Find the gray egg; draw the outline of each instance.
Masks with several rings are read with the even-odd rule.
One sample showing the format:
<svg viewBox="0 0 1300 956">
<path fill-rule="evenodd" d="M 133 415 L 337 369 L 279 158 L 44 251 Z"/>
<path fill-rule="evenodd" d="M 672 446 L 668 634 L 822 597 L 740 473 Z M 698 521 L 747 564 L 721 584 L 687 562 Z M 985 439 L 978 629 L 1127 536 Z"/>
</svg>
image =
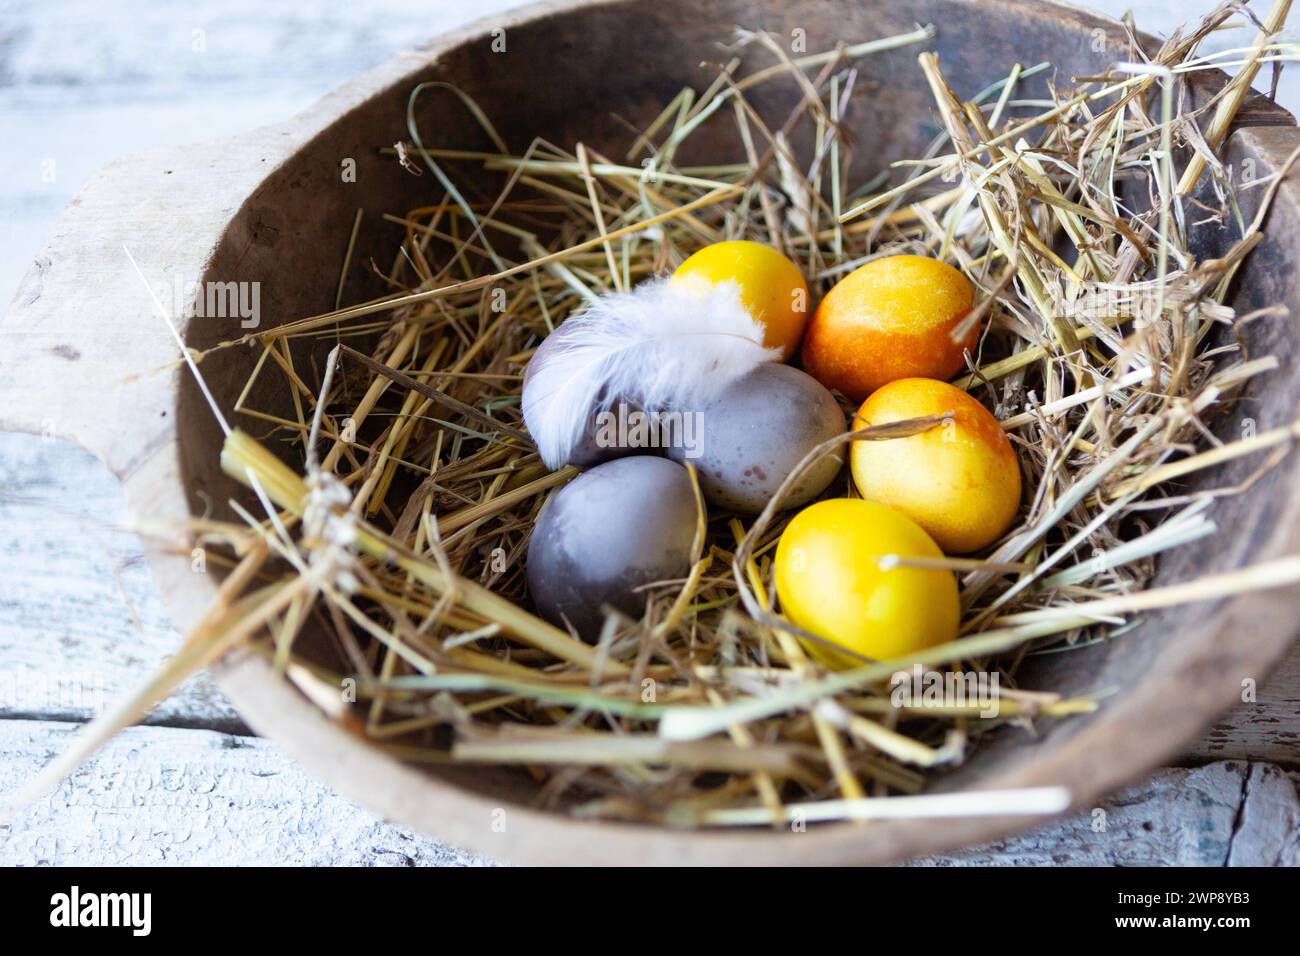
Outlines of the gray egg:
<svg viewBox="0 0 1300 956">
<path fill-rule="evenodd" d="M 802 458 L 818 444 L 846 431 L 846 418 L 831 393 L 808 374 L 787 365 L 768 362 L 732 383 L 700 410 L 692 442 L 677 444 L 667 450 L 670 459 L 692 462 L 698 473 L 702 490 L 710 502 L 733 511 L 752 514 L 760 512 Z M 844 461 L 844 450 L 841 446 L 812 466 L 781 501 L 784 508 L 799 506 L 821 493 L 836 478 Z"/>
<path fill-rule="evenodd" d="M 598 639 L 603 621 L 602 604 L 609 604 L 634 617 L 642 613 L 647 595 L 635 589 L 655 581 L 683 577 L 688 573 L 698 513 L 690 477 L 682 466 L 661 457 L 633 456 L 606 462 L 583 473 L 555 494 L 543 510 L 532 532 L 527 557 L 527 576 L 532 599 L 541 616 L 561 626 L 571 623 L 580 636 L 591 643 Z"/>
</svg>

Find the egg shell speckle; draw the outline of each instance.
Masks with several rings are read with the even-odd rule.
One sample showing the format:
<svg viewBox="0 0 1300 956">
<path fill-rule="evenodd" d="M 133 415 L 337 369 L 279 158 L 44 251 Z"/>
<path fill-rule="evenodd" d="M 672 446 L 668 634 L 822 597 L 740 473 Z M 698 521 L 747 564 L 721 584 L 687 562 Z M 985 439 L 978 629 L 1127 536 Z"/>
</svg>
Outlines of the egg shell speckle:
<svg viewBox="0 0 1300 956">
<path fill-rule="evenodd" d="M 580 636 L 591 643 L 598 639 L 604 616 L 601 607 L 606 603 L 632 616 L 641 615 L 647 595 L 635 589 L 655 581 L 684 577 L 689 569 L 697 522 L 696 501 L 689 476 L 682 466 L 660 457 L 634 456 L 607 462 L 581 474 L 561 490 L 547 503 L 534 528 L 528 549 L 527 576 L 534 605 L 544 618 L 563 627 L 570 622 Z"/>
<path fill-rule="evenodd" d="M 735 512 L 759 513 L 802 458 L 816 445 L 846 430 L 846 417 L 829 391 L 809 375 L 785 364 L 766 363 L 725 388 L 701 410 L 698 456 L 692 458 L 690 446 L 669 447 L 667 456 L 677 461 L 691 461 L 698 471 L 702 490 L 710 502 Z M 832 482 L 843 466 L 844 454 L 842 447 L 826 455 L 799 480 L 782 501 L 782 508 L 793 508 L 814 498 Z"/>
</svg>

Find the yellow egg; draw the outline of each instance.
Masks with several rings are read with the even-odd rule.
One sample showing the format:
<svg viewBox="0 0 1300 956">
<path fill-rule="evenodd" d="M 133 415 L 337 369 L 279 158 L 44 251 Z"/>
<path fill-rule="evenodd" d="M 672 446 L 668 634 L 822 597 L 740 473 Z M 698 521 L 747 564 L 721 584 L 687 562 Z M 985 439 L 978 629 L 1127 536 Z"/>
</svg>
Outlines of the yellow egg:
<svg viewBox="0 0 1300 956">
<path fill-rule="evenodd" d="M 939 548 L 914 521 L 883 505 L 856 499 L 827 499 L 809 506 L 791 519 L 778 544 L 774 567 L 775 583 L 782 613 L 797 626 L 861 656 L 856 658 L 811 641 L 804 642 L 809 653 L 825 665 L 836 669 L 863 665 L 862 657 L 882 662 L 955 639 L 961 614 L 955 577 L 947 570 L 899 566 L 881 569 L 881 557 L 942 558 Z"/>
<path fill-rule="evenodd" d="M 980 550 L 998 539 L 1013 521 L 1020 507 L 1021 477 L 1014 449 L 996 418 L 972 396 L 948 383 L 922 378 L 899 379 L 875 391 L 859 408 L 853 424 L 854 429 L 912 418 L 953 412 L 954 420 L 908 438 L 854 442 L 849 456 L 854 480 L 863 498 L 895 508 L 918 523 L 949 554 Z"/>
<path fill-rule="evenodd" d="M 743 305 L 764 327 L 764 345 L 782 348 L 782 357 L 787 360 L 797 349 L 808 315 L 808 289 L 803 276 L 793 262 L 777 250 L 755 242 L 738 240 L 718 242 L 704 247 L 685 260 L 673 274 L 672 281 L 702 279 L 713 284 L 731 281 L 738 284 Z"/>
</svg>

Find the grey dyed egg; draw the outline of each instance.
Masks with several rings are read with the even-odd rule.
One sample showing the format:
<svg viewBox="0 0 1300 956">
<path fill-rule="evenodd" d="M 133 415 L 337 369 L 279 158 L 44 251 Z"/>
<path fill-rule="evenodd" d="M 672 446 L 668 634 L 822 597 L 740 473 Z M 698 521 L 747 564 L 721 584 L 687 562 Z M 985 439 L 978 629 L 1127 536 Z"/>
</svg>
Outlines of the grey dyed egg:
<svg viewBox="0 0 1300 956">
<path fill-rule="evenodd" d="M 646 595 L 637 588 L 655 581 L 686 576 L 697 524 L 697 510 L 690 477 L 682 466 L 662 457 L 634 456 L 609 461 L 584 472 L 554 495 L 535 524 L 528 548 L 527 577 L 534 605 L 544 618 L 564 627 L 566 619 L 586 641 L 597 641 L 603 621 L 602 604 L 609 604 L 634 617 L 643 613 Z"/>
<path fill-rule="evenodd" d="M 735 512 L 759 513 L 802 458 L 818 444 L 847 430 L 845 416 L 829 391 L 806 373 L 787 365 L 767 362 L 727 386 L 695 416 L 695 435 L 668 449 L 668 456 L 676 461 L 691 460 L 697 470 L 702 490 L 710 502 Z M 811 467 L 783 499 L 782 508 L 796 507 L 819 495 L 835 478 L 843 465 L 844 451 L 841 446 Z"/>
</svg>

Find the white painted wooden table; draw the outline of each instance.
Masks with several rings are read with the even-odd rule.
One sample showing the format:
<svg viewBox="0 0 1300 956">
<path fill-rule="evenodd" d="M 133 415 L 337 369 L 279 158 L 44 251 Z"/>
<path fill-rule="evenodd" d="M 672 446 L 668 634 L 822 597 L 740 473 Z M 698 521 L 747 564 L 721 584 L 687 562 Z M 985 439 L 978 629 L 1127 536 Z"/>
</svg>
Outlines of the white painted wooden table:
<svg viewBox="0 0 1300 956">
<path fill-rule="evenodd" d="M 290 115 L 351 76 L 451 26 L 514 6 L 513 0 L 405 3 L 396 0 L 304 1 L 283 8 L 253 0 L 203 0 L 182 5 L 76 0 L 0 0 L 0 301 L 8 301 L 52 220 L 94 168 L 121 154 L 225 135 Z M 16 820 L 0 823 L 0 864 L 278 864 L 467 865 L 483 861 L 378 819 L 315 782 L 272 744 L 251 735 L 213 683 L 200 676 L 113 742 L 61 788 Z M 63 746 L 78 725 L 166 657 L 178 642 L 126 515 L 120 487 L 94 459 L 60 440 L 0 434 L 0 794 L 13 790 Z M 1014 839 L 921 863 L 928 865 L 1095 863 L 1197 865 L 1300 864 L 1300 814 L 1293 771 L 1300 771 L 1300 653 L 1294 653 L 1257 696 L 1207 734 L 1183 761 L 1087 813 Z M 1139 6 L 1139 24 L 1158 32 L 1188 14 L 1187 5 L 1163 2 Z M 1287 81 L 1280 99 L 1294 110 L 1300 88 Z M 1108 0 L 1094 5 L 1115 14 L 1129 5 Z M 1220 49 L 1241 41 L 1225 34 L 1214 41 Z"/>
</svg>

